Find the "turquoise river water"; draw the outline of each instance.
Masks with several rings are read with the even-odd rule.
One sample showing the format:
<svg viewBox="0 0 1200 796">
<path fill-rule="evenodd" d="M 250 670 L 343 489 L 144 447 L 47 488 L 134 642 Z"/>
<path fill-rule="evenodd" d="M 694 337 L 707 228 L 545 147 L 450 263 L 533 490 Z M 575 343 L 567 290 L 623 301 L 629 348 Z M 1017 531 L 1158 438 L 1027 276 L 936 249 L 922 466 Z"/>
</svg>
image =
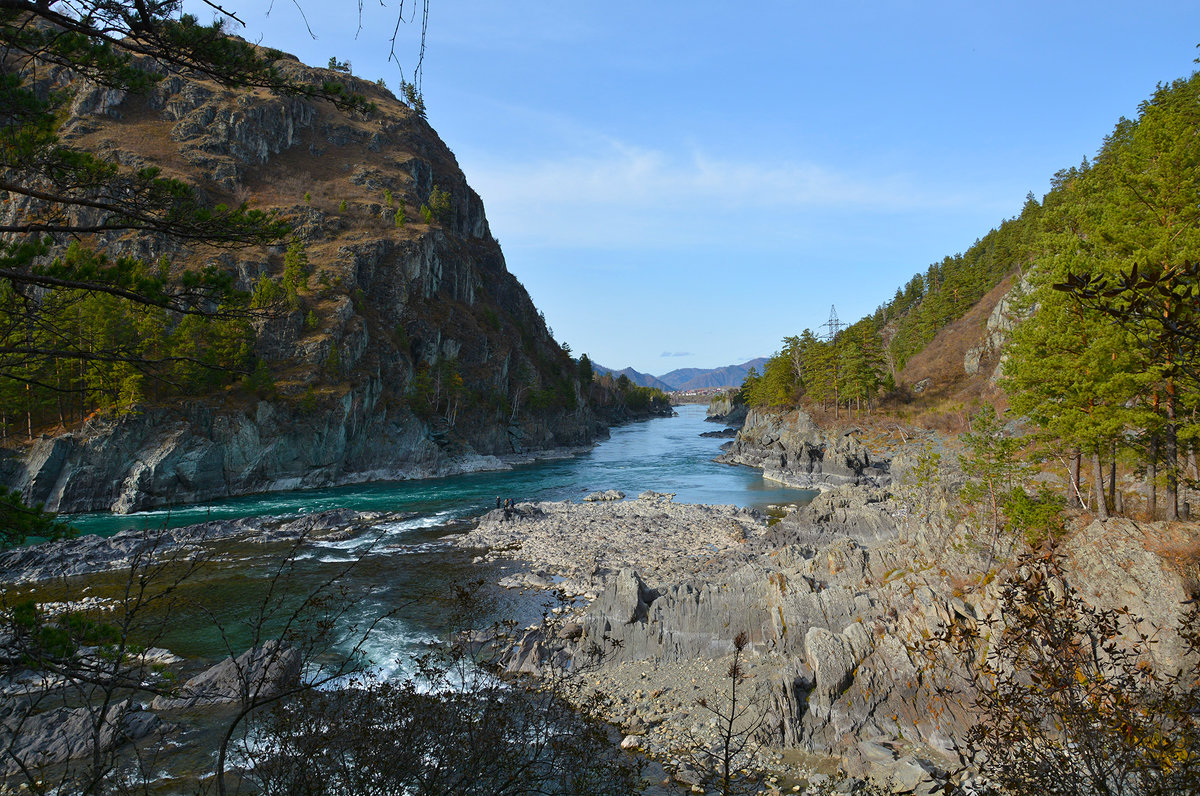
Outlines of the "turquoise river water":
<svg viewBox="0 0 1200 796">
<path fill-rule="evenodd" d="M 304 567 L 296 586 L 302 590 L 326 579 L 354 561 L 352 572 L 335 577 L 364 598 L 351 619 L 362 620 L 391 610 L 396 612 L 374 629 L 366 653 L 385 676 L 405 672 L 413 651 L 450 631 L 453 585 L 482 580 L 489 604 L 481 620 L 512 618 L 524 622 L 540 616 L 541 603 L 495 587 L 496 582 L 516 566 L 510 563 L 472 564 L 472 553 L 453 546 L 453 537 L 468 528 L 471 519 L 495 507 L 496 496 L 525 500 L 579 500 L 593 491 L 619 489 L 632 499 L 645 490 L 675 493 L 677 502 L 723 504 L 762 508 L 772 504 L 808 502 L 814 494 L 765 481 L 756 469 L 713 463 L 724 440 L 699 436 L 721 427 L 704 421 L 705 406 L 680 406 L 676 417 L 654 419 L 613 428 L 610 439 L 575 457 L 537 463 L 509 470 L 440 478 L 259 495 L 127 515 L 75 515 L 67 518 L 85 533 L 111 534 L 124 529 L 187 525 L 208 520 L 273 515 L 291 515 L 337 508 L 403 513 L 404 518 L 379 522 L 370 532 L 349 538 L 311 540 L 295 557 Z M 167 634 L 155 643 L 196 660 L 215 660 L 227 654 L 231 624 L 236 637 L 237 615 L 253 602 L 256 585 L 267 581 L 280 552 L 269 546 L 240 544 L 221 551 L 217 564 L 197 585 L 213 611 L 228 617 L 223 637 L 205 612 L 176 615 Z"/>
<path fill-rule="evenodd" d="M 659 418 L 612 428 L 611 437 L 580 456 L 522 466 L 511 470 L 469 474 L 445 478 L 375 483 L 324 489 L 262 494 L 125 515 L 97 514 L 74 515 L 66 518 L 83 532 L 110 534 L 127 528 L 174 527 L 210 520 L 300 513 L 336 509 L 418 512 L 424 522 L 438 525 L 479 515 L 494 506 L 496 496 L 525 500 L 579 500 L 590 492 L 612 489 L 624 490 L 631 499 L 644 490 L 676 493 L 678 503 L 729 504 L 760 509 L 770 504 L 806 502 L 816 493 L 786 488 L 763 479 L 756 469 L 713 463 L 724 440 L 699 436 L 722 427 L 704 420 L 706 408 L 700 405 L 677 406 L 677 417 Z"/>
<path fill-rule="evenodd" d="M 310 661 L 322 668 L 355 658 L 383 678 L 401 678 L 415 674 L 417 657 L 450 634 L 469 626 L 485 628 L 494 621 L 511 620 L 521 625 L 537 620 L 545 609 L 543 594 L 505 590 L 496 584 L 520 565 L 512 561 L 475 562 L 476 551 L 457 548 L 452 540 L 471 526 L 471 519 L 493 508 L 497 496 L 518 500 L 580 500 L 591 492 L 618 488 L 632 500 L 645 489 L 676 494 L 676 502 L 729 504 L 760 509 L 772 504 L 808 502 L 814 494 L 765 481 L 757 470 L 713 463 L 724 440 L 700 436 L 721 427 L 704 421 L 705 406 L 680 406 L 676 417 L 654 419 L 614 428 L 609 439 L 576 456 L 498 471 L 443 478 L 258 495 L 127 515 L 77 515 L 67 518 L 83 532 L 110 535 L 124 529 L 149 529 L 230 518 L 298 514 L 340 508 L 391 513 L 358 535 L 308 539 L 298 548 L 285 543 L 223 542 L 204 553 L 206 563 L 180 587 L 163 620 L 150 623 L 162 632 L 141 642 L 169 649 L 188 660 L 186 676 L 279 631 L 259 616 L 285 562 L 289 562 L 286 590 L 289 605 L 333 583 L 348 610 L 332 624 L 318 626 L 324 649 Z M 209 770 L 221 724 L 201 717 L 174 744 L 165 778 Z M 473 589 L 477 602 L 465 622 L 453 594 L 463 583 L 479 583 Z M 101 593 L 104 579 L 85 578 L 77 585 L 86 593 Z M 364 645 L 358 646 L 366 625 L 374 626 Z"/>
</svg>

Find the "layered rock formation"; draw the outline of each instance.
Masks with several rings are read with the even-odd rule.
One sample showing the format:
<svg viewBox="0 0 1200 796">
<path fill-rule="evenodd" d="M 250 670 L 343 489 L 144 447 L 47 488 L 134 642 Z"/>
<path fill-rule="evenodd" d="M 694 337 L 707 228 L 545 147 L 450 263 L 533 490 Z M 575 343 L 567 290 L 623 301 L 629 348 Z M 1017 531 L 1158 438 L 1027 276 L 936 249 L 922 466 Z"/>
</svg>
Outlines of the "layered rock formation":
<svg viewBox="0 0 1200 796">
<path fill-rule="evenodd" d="M 706 416 L 706 420 L 725 423 L 732 426 L 740 425 L 745 421 L 748 409 L 743 405 L 735 405 L 732 394 L 727 392 L 716 395 L 710 400 Z"/>
<path fill-rule="evenodd" d="M 86 84 L 64 70 L 50 71 L 47 81 L 76 95 L 61 132 L 64 142 L 129 167 L 151 166 L 196 185 L 212 202 L 242 203 L 277 212 L 294 225 L 293 241 L 303 245 L 310 268 L 297 305 L 255 322 L 254 353 L 269 365 L 274 384 L 267 390 L 230 389 L 145 405 L 120 417 L 92 417 L 78 429 L 17 448 L 0 457 L 0 480 L 55 511 L 128 510 L 269 490 L 329 485 L 371 479 L 428 476 L 502 465 L 497 456 L 591 441 L 604 430 L 576 381 L 574 364 L 550 333 L 522 285 L 507 271 L 499 245 L 491 235 L 480 199 L 468 185 L 452 154 L 425 120 L 374 83 L 290 62 L 282 64 L 294 77 L 317 84 L 333 79 L 376 103 L 371 115 L 345 114 L 327 103 L 228 88 L 188 75 L 170 74 L 145 95 L 129 95 Z M 237 276 L 238 286 L 246 291 L 283 270 L 284 246 L 209 251 L 155 235 L 108 235 L 96 240 L 107 255 L 169 261 L 173 270 L 212 264 Z M 433 218 L 418 209 L 433 201 L 434 187 L 448 193 L 449 209 Z M 17 201 L 5 202 L 5 219 L 33 210 Z"/>
<path fill-rule="evenodd" d="M 883 486 L 889 484 L 888 462 L 875 460 L 867 449 L 857 438 L 854 430 L 844 432 L 822 430 L 801 410 L 781 413 L 769 410 L 755 409 L 750 411 L 737 437 L 724 454 L 716 460 L 724 463 L 748 465 L 762 470 L 764 477 L 801 489 L 825 489 L 845 485 L 866 485 Z"/>
<path fill-rule="evenodd" d="M 531 629 L 512 658 L 511 670 L 537 674 L 570 649 L 580 655 L 598 646 L 609 651 L 603 665 L 586 679 L 610 700 L 606 718 L 624 728 L 626 744 L 653 752 L 685 783 L 697 772 L 679 750 L 721 743 L 702 702 L 729 707 L 728 665 L 739 632 L 749 640 L 742 662 L 749 675 L 740 698 L 763 722 L 762 740 L 768 747 L 829 756 L 844 773 L 874 781 L 895 793 L 932 794 L 938 777 L 955 763 L 955 744 L 973 723 L 971 716 L 942 702 L 937 690 L 949 671 L 966 663 L 927 641 L 956 628 L 989 635 L 1004 622 L 1005 578 L 1022 576 L 1017 571 L 984 578 L 987 556 L 971 526 L 951 523 L 912 494 L 902 499 L 879 486 L 842 485 L 831 489 L 774 525 L 718 507 L 678 506 L 650 493 L 635 501 L 529 505 L 514 513 L 491 512 L 462 543 L 490 548 L 486 558 L 509 557 L 524 562 L 537 578 L 510 578 L 513 588 L 544 588 L 555 584 L 585 598 L 557 627 Z M 1128 607 L 1144 620 L 1140 631 L 1158 640 L 1149 653 L 1166 673 L 1188 668 L 1192 659 L 1178 632 L 1195 586 L 1173 561 L 1183 555 L 1196 528 L 1115 520 L 1079 529 L 1066 549 L 1060 590 L 1070 587 L 1100 609 Z M 808 780 L 812 771 L 791 770 L 782 757 L 765 753 L 747 766 Z"/>
</svg>

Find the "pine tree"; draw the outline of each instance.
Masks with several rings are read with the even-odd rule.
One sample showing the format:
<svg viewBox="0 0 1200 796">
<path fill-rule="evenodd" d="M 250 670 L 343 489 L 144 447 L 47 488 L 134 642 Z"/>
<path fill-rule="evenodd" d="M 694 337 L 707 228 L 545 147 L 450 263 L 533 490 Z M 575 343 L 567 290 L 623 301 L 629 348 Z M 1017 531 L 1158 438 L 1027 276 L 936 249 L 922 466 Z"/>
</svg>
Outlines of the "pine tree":
<svg viewBox="0 0 1200 796">
<path fill-rule="evenodd" d="M 335 84 L 316 85 L 298 82 L 276 66 L 284 54 L 226 36 L 222 22 L 202 26 L 192 14 L 178 14 L 174 3 L 85 0 L 79 3 L 17 2 L 0 11 L 0 47 L 6 55 L 5 72 L 0 78 L 0 137 L 0 185 L 10 208 L 0 226 L 0 382 L 14 381 L 29 393 L 71 390 L 96 398 L 102 389 L 110 406 L 137 392 L 116 378 L 130 367 L 143 376 L 141 386 L 172 371 L 176 364 L 157 357 L 172 327 L 188 316 L 226 318 L 250 313 L 233 286 L 235 273 L 215 267 L 186 270 L 162 262 L 152 267 L 131 258 L 105 256 L 104 243 L 121 235 L 146 233 L 166 237 L 174 245 L 242 246 L 277 242 L 288 230 L 275 216 L 243 206 L 213 205 L 189 185 L 163 176 L 156 168 L 126 167 L 88 152 L 60 139 L 57 132 L 77 85 L 87 84 L 142 95 L 172 71 L 190 72 L 235 88 L 261 88 L 288 95 L 328 100 L 347 110 L 370 111 L 372 104 Z M 137 319 L 133 305 L 172 313 L 164 325 L 159 317 L 153 341 L 132 340 L 118 326 Z M 38 81 L 58 67 L 76 80 L 61 91 L 47 92 Z"/>
</svg>

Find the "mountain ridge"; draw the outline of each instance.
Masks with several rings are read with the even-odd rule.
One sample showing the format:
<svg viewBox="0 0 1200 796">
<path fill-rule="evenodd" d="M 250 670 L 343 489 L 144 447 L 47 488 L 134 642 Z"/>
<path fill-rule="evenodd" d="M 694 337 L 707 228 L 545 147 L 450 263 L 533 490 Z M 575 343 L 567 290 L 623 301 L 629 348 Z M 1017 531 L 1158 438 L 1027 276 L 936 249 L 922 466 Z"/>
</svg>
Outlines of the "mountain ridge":
<svg viewBox="0 0 1200 796">
<path fill-rule="evenodd" d="M 760 371 L 767 361 L 766 357 L 759 357 L 740 364 L 728 365 L 716 368 L 684 368 L 673 370 L 660 376 L 643 373 L 632 368 L 616 369 L 593 363 L 596 373 L 610 373 L 617 377 L 625 375 L 632 381 L 640 386 L 657 388 L 669 392 L 740 387 L 750 369 L 754 368 Z"/>
</svg>

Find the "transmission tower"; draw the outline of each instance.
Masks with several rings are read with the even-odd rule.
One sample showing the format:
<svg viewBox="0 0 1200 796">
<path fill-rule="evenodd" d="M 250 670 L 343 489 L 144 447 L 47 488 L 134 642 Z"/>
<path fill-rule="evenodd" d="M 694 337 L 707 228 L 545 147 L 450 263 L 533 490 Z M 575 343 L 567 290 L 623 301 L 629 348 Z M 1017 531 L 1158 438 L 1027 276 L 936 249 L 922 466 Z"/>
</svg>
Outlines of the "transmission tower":
<svg viewBox="0 0 1200 796">
<path fill-rule="evenodd" d="M 839 320 L 835 306 L 831 304 L 831 310 L 829 319 L 827 323 L 821 326 L 828 329 L 825 339 L 829 341 L 833 341 L 838 333 L 843 327 Z"/>
</svg>

